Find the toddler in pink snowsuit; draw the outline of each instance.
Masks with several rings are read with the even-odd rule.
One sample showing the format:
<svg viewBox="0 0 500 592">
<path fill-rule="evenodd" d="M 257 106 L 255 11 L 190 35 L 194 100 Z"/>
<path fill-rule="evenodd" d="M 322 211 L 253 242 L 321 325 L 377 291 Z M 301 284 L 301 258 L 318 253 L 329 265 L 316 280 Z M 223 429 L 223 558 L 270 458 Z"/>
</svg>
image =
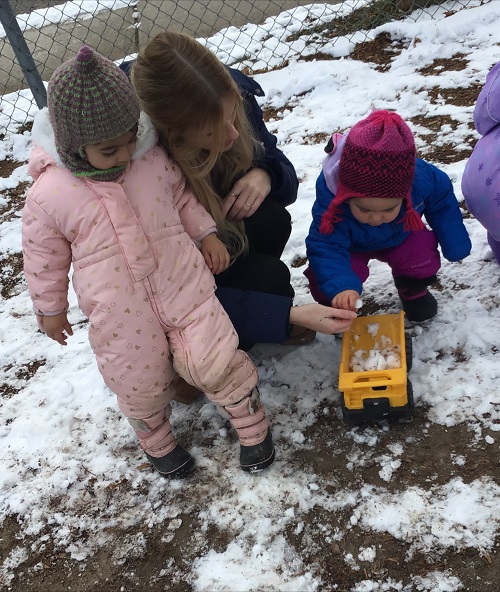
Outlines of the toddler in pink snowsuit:
<svg viewBox="0 0 500 592">
<path fill-rule="evenodd" d="M 119 407 L 131 423 L 150 462 L 163 476 L 178 477 L 188 474 L 195 462 L 189 453 L 176 443 L 169 421 L 169 404 L 184 381 L 198 388 L 222 409 L 237 431 L 241 446 L 240 459 L 242 470 L 255 471 L 271 465 L 274 459 L 274 445 L 265 412 L 258 395 L 256 368 L 246 354 L 238 348 L 238 339 L 230 320 L 214 294 L 216 285 L 212 274 L 222 271 L 230 263 L 226 248 L 216 236 L 216 224 L 187 187 L 180 170 L 159 145 L 152 123 L 140 112 L 135 93 L 126 75 L 113 63 L 86 46 L 54 72 L 48 87 L 48 108 L 36 114 L 29 171 L 34 180 L 23 213 L 23 239 L 24 269 L 39 325 L 47 335 L 64 345 L 72 330 L 67 318 L 68 273 L 73 265 L 73 284 L 81 309 L 89 320 L 89 340 L 105 383 L 117 396 Z"/>
</svg>

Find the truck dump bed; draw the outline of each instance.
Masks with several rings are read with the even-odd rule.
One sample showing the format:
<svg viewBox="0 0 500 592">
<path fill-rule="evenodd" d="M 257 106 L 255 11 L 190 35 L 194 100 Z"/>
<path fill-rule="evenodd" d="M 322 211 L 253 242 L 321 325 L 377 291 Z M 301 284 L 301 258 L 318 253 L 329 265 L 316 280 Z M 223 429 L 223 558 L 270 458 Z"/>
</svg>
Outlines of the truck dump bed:
<svg viewBox="0 0 500 592">
<path fill-rule="evenodd" d="M 408 367 L 407 361 L 411 367 L 411 352 L 406 351 L 411 342 L 404 329 L 404 312 L 398 314 L 388 314 L 358 317 L 353 322 L 350 330 L 343 334 L 341 359 L 339 373 L 339 389 L 342 393 L 342 406 L 344 418 L 350 423 L 359 423 L 370 420 L 391 419 L 403 419 L 408 421 L 413 418 L 414 408 L 411 384 L 407 379 Z"/>
</svg>

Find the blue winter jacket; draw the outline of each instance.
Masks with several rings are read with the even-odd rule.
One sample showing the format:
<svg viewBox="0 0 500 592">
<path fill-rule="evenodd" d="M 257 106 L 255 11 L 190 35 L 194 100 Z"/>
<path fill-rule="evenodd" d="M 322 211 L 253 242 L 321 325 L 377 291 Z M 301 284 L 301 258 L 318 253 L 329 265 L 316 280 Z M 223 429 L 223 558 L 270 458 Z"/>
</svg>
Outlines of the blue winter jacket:
<svg viewBox="0 0 500 592">
<path fill-rule="evenodd" d="M 265 293 L 239 290 L 220 286 L 216 291 L 217 296 L 230 318 L 242 344 L 265 343 L 280 343 L 286 340 L 290 333 L 289 315 L 292 304 L 292 298 Z M 262 159 L 254 161 L 254 166 L 262 168 L 268 172 L 271 178 L 271 191 L 266 199 L 272 198 L 287 206 L 296 201 L 298 189 L 298 180 L 294 167 L 281 150 L 277 149 L 277 138 L 269 132 L 262 117 L 262 111 L 256 100 L 255 96 L 264 96 L 264 92 L 256 81 L 235 69 L 227 68 L 237 85 L 244 100 L 245 110 L 250 123 L 257 137 L 262 143 L 265 150 Z M 120 68 L 129 76 L 133 60 L 120 63 Z"/>
<path fill-rule="evenodd" d="M 393 222 L 376 226 L 360 223 L 355 219 L 346 203 L 341 204 L 342 220 L 334 225 L 333 231 L 330 235 L 321 234 L 319 230 L 322 216 L 334 197 L 327 184 L 324 172 L 320 173 L 316 183 L 316 199 L 312 209 L 313 220 L 306 241 L 307 255 L 310 267 L 318 283 L 320 290 L 331 300 L 339 293 L 346 290 L 354 290 L 362 294 L 362 285 L 360 279 L 353 271 L 350 264 L 350 252 L 370 252 L 390 248 L 401 244 L 410 233 L 404 230 L 402 221 L 406 210 L 404 203 L 398 216 Z M 443 256 L 450 261 L 458 261 L 469 255 L 471 248 L 471 242 L 465 227 L 452 184 L 448 176 L 436 166 L 417 158 L 415 174 L 411 191 L 411 197 L 414 208 L 420 215 L 424 215 L 429 226 L 435 231 Z"/>
</svg>

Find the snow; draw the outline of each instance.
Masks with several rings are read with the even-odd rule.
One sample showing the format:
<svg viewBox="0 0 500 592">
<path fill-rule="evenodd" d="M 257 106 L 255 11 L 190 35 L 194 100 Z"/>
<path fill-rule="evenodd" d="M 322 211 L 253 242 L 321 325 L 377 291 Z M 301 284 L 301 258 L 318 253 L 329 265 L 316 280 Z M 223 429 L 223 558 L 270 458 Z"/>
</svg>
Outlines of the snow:
<svg viewBox="0 0 500 592">
<path fill-rule="evenodd" d="M 381 349 L 377 349 L 377 343 L 373 349 L 368 351 L 359 349 L 355 350 L 350 360 L 349 366 L 352 371 L 357 372 L 393 369 L 401 368 L 401 358 L 396 345 L 394 348 L 390 345 Z"/>
<path fill-rule="evenodd" d="M 400 434 L 400 442 L 384 445 L 392 428 L 386 424 L 360 429 L 343 428 L 351 445 L 338 459 L 353 475 L 352 487 L 296 462 L 295 454 L 311 446 L 307 430 L 319 420 L 341 412 L 337 388 L 340 337 L 320 335 L 313 344 L 295 348 L 261 344 L 250 352 L 259 370 L 261 394 L 268 410 L 277 447 L 277 462 L 267 471 L 252 477 L 239 470 L 236 443 L 232 430 L 205 398 L 190 407 L 174 404 L 172 423 L 180 442 L 187 441 L 198 466 L 195 481 L 166 482 L 149 470 L 131 429 L 117 409 L 114 396 L 103 385 L 86 337 L 87 325 L 71 293 L 69 317 L 75 332 L 64 348 L 37 332 L 24 282 L 13 297 L 0 300 L 0 349 L 4 378 L 14 392 L 1 398 L 0 451 L 0 519 L 15 515 L 24 534 L 37 535 L 49 531 L 53 547 L 83 562 L 108 545 L 116 543 L 115 562 L 143 551 L 148 529 L 164 525 L 166 546 L 188 515 L 195 516 L 202 538 L 210 525 L 228 533 L 227 547 L 212 549 L 202 545 L 191 572 L 191 585 L 195 591 L 322 590 L 321 576 L 302 558 L 284 535 L 288 529 L 300 535 L 307 512 L 347 514 L 348 519 L 336 527 L 324 525 L 324 540 L 338 542 L 347 569 L 361 570 L 354 592 L 411 589 L 388 576 L 365 580 L 359 564 L 375 561 L 378 549 L 361 541 L 355 554 L 342 549 L 342 539 L 351 528 L 387 534 L 408 545 L 408 554 L 470 549 L 491 551 L 500 530 L 499 485 L 489 476 L 466 480 L 455 476 L 447 482 L 404 486 L 397 474 L 406 455 L 419 444 Z M 307 139 L 346 130 L 373 109 L 395 109 L 404 117 L 447 115 L 460 124 L 454 129 L 447 125 L 437 132 L 437 143 L 454 145 L 458 152 L 469 145 L 472 108 L 431 101 L 428 91 L 434 87 L 455 88 L 483 82 L 488 71 L 500 58 L 500 2 L 495 1 L 448 13 L 453 4 L 436 6 L 432 20 L 427 12 L 324 46 L 305 37 L 280 43 L 282 32 L 299 33 L 306 13 L 305 6 L 282 14 L 273 26 L 270 19 L 262 30 L 252 25 L 225 30 L 220 59 L 241 66 L 249 54 L 279 64 L 287 55 L 288 66 L 254 76 L 267 92 L 261 103 L 278 111 L 269 126 L 297 169 L 301 182 L 298 201 L 289 208 L 294 228 L 283 258 L 291 269 L 297 303 L 312 302 L 302 268 L 290 267 L 292 261 L 305 255 L 304 240 L 308 232 L 315 182 L 324 156 L 323 145 Z M 439 275 L 442 289 L 434 292 L 440 308 L 437 317 L 424 325 L 410 328 L 413 339 L 413 367 L 411 374 L 417 414 L 426 416 L 425 430 L 449 428 L 464 424 L 488 450 L 497 449 L 500 426 L 500 394 L 497 383 L 500 324 L 499 295 L 500 268 L 492 259 L 484 230 L 473 218 L 464 220 L 473 244 L 472 254 L 460 264 L 444 261 Z M 346 58 L 357 39 L 373 38 L 384 31 L 405 44 L 388 71 L 378 72 L 372 65 Z M 387 265 L 373 261 L 363 295 L 397 313 L 399 306 Z M 411 590 L 459 591 L 460 577 L 444 569 L 414 576 Z M 30 146 L 30 134 L 8 133 L 0 143 L 0 157 L 26 163 Z M 21 221 L 15 216 L 0 223 L 1 257 L 21 251 Z M 25 562 L 31 551 L 20 539 L 0 565 L 0 582 L 7 586 L 15 568 Z M 439 58 L 449 58 L 463 53 L 466 68 L 423 76 L 418 70 Z M 459 202 L 463 200 L 459 185 L 466 160 L 441 165 L 452 179 Z M 310 10 L 328 22 L 340 8 L 347 15 L 353 3 L 339 6 L 315 4 Z M 0 181 L 0 191 L 29 180 L 25 164 Z M 373 463 L 378 467 L 379 483 L 354 481 L 354 474 Z M 337 58 L 329 61 L 298 62 L 299 55 L 313 55 L 319 49 Z M 44 362 L 28 382 L 19 370 L 34 362 Z M 114 530 L 134 527 L 139 531 L 117 544 Z M 429 130 L 411 123 L 420 150 Z M 450 463 L 459 469 L 467 465 L 465 457 L 450 452 Z M 206 41 L 213 50 L 222 43 L 222 32 Z M 166 552 L 161 577 L 173 569 Z M 47 539 L 45 534 L 30 544 L 38 551 Z M 39 26 L 36 10 L 25 26 Z M 384 454 L 373 453 L 376 445 L 384 447 Z M 242 50 L 241 39 L 247 39 L 248 47 Z"/>
</svg>

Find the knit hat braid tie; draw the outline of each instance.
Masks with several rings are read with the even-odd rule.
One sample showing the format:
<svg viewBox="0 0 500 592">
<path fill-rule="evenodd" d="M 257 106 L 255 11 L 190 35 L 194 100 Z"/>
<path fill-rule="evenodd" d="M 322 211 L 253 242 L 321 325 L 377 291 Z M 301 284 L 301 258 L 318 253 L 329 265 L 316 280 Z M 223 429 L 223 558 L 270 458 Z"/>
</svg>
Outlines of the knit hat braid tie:
<svg viewBox="0 0 500 592">
<path fill-rule="evenodd" d="M 110 60 L 101 55 L 88 46 L 83 46 L 74 57 L 64 63 L 55 70 L 48 84 L 48 107 L 57 151 L 64 165 L 75 175 L 95 178 L 99 180 L 116 180 L 125 167 L 104 170 L 96 169 L 86 159 L 84 147 L 113 139 L 127 132 L 139 121 L 140 109 L 134 90 L 126 74 Z"/>
<path fill-rule="evenodd" d="M 411 190 L 416 166 L 416 150 L 413 135 L 409 127 L 397 113 L 380 110 L 373 113 L 353 126 L 347 136 L 340 159 L 338 184 L 336 195 L 323 215 L 320 226 L 320 233 L 329 235 L 333 230 L 335 224 L 342 219 L 342 211 L 340 205 L 348 199 L 356 197 L 363 198 L 403 198 L 407 210 L 403 218 L 405 231 L 415 231 L 423 229 L 424 225 L 418 213 L 414 210 L 411 199 Z"/>
</svg>

